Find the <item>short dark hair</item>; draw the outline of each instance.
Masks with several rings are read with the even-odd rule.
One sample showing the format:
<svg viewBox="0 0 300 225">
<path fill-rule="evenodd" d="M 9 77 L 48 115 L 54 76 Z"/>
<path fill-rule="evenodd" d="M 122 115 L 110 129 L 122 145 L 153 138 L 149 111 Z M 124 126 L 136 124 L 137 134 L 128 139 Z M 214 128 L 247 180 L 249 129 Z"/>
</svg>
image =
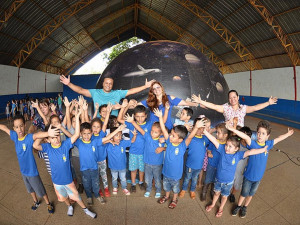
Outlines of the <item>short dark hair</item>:
<svg viewBox="0 0 300 225">
<path fill-rule="evenodd" d="M 252 132 L 250 128 L 246 126 L 243 127 L 238 130 L 244 133 L 248 136 L 251 137 L 252 136 Z"/>
<path fill-rule="evenodd" d="M 91 124 L 87 122 L 85 122 L 81 124 L 80 127 L 80 131 L 81 133 L 84 129 L 93 130 L 91 128 Z"/>
<path fill-rule="evenodd" d="M 173 128 L 173 129 L 175 133 L 180 137 L 178 138 L 185 139 L 188 133 L 188 132 L 187 128 L 183 125 L 178 125 Z"/>
<path fill-rule="evenodd" d="M 226 140 L 232 142 L 232 144 L 236 147 L 240 148 L 240 141 L 241 139 L 237 136 L 231 136 Z"/>
<path fill-rule="evenodd" d="M 25 126 L 25 120 L 24 116 L 20 114 L 16 114 L 13 118 L 13 123 L 16 119 L 17 120 L 21 119 L 23 122 Z"/>
<path fill-rule="evenodd" d="M 185 110 L 187 112 L 187 116 L 188 116 L 192 117 L 193 115 L 193 110 L 192 109 L 188 107 L 184 107 L 183 110 Z"/>
<path fill-rule="evenodd" d="M 101 112 L 102 108 L 106 108 L 107 106 L 107 104 L 104 104 L 100 106 L 99 109 L 99 114 Z"/>
<path fill-rule="evenodd" d="M 101 127 L 102 125 L 102 120 L 101 122 L 100 118 L 97 117 L 95 118 L 91 121 L 91 125 L 92 127 L 93 123 L 97 122 L 100 123 Z"/>
<path fill-rule="evenodd" d="M 237 91 L 235 90 L 230 90 L 228 93 L 228 99 L 230 94 L 230 93 L 234 93 L 238 96 L 239 96 Z"/>
<path fill-rule="evenodd" d="M 211 122 L 211 120 L 207 117 L 203 116 L 205 117 L 201 117 L 195 118 L 193 125 L 194 124 L 195 125 L 196 124 L 198 120 L 202 120 L 203 119 L 207 122 Z"/>
<path fill-rule="evenodd" d="M 153 127 L 155 127 L 161 129 L 160 125 L 161 124 L 157 121 L 153 123 L 152 126 Z"/>
<path fill-rule="evenodd" d="M 60 119 L 58 115 L 54 114 L 52 116 L 51 114 L 50 121 L 51 124 L 52 119 L 57 118 L 58 118 L 60 122 Z"/>
<path fill-rule="evenodd" d="M 117 120 L 117 117 L 113 115 L 111 115 L 110 114 L 108 123 L 107 127 L 110 129 L 114 127 L 115 127 L 115 120 Z"/>
<path fill-rule="evenodd" d="M 134 109 L 134 114 L 139 113 L 143 113 L 143 111 L 146 115 L 146 107 L 142 105 L 137 105 Z"/>
<path fill-rule="evenodd" d="M 44 104 L 48 106 L 50 105 L 50 103 L 48 99 L 46 98 L 41 98 L 43 99 L 39 100 L 39 104 Z"/>
<path fill-rule="evenodd" d="M 225 123 L 221 123 L 217 125 L 216 128 L 216 129 L 220 129 L 221 130 L 223 134 L 225 134 L 229 135 L 229 133 L 225 125 L 227 125 Z"/>
<path fill-rule="evenodd" d="M 257 126 L 257 132 L 259 128 L 265 128 L 267 131 L 268 136 L 271 132 L 271 127 L 269 122 L 265 120 L 263 120 L 259 122 Z"/>
</svg>

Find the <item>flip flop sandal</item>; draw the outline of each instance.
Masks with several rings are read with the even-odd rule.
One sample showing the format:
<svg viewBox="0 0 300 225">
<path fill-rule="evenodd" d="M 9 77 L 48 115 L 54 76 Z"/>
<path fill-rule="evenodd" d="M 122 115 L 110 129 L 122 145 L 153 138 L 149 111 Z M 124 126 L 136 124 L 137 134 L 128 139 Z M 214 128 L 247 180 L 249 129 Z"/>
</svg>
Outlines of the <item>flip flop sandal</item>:
<svg viewBox="0 0 300 225">
<path fill-rule="evenodd" d="M 213 208 L 213 206 L 209 205 L 210 206 L 206 206 L 205 210 L 208 212 L 210 212 Z"/>
<path fill-rule="evenodd" d="M 169 198 L 168 196 L 168 198 L 165 196 L 164 196 L 158 200 L 158 203 L 161 204 L 165 203 Z"/>
<path fill-rule="evenodd" d="M 223 210 L 219 210 L 216 215 L 217 218 L 221 217 L 223 213 Z"/>
<path fill-rule="evenodd" d="M 170 204 L 169 203 L 169 208 L 172 209 L 173 209 L 177 206 L 178 200 L 172 200 Z"/>
</svg>

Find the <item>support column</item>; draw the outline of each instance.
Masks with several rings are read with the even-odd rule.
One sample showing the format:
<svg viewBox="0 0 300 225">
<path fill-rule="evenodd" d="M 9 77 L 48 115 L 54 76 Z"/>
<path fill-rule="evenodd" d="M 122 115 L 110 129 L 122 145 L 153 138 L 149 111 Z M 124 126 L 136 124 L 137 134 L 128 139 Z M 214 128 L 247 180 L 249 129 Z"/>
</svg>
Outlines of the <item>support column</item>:
<svg viewBox="0 0 300 225">
<path fill-rule="evenodd" d="M 294 64 L 293 68 L 294 74 L 293 80 L 294 78 L 294 84 L 295 98 L 294 96 L 296 102 L 297 100 L 297 87 L 296 72 L 296 67 Z"/>
<path fill-rule="evenodd" d="M 252 96 L 252 70 L 250 70 L 250 80 L 249 78 L 250 84 L 250 96 Z"/>
<path fill-rule="evenodd" d="M 17 94 L 19 94 L 19 86 L 20 72 L 20 67 L 18 67 L 18 73 L 17 86 Z"/>
</svg>

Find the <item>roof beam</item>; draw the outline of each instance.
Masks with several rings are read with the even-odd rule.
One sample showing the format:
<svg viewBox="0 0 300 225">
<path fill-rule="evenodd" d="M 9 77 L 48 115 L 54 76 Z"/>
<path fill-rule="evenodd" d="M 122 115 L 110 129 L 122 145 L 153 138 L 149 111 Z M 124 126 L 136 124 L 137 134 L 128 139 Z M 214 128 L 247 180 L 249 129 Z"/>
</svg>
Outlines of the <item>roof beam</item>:
<svg viewBox="0 0 300 225">
<path fill-rule="evenodd" d="M 262 69 L 262 67 L 252 54 L 228 29 L 217 20 L 197 5 L 192 2 L 193 1 L 187 0 L 176 0 L 178 3 L 187 9 L 199 18 L 218 34 L 234 51 L 244 62 L 246 67 L 250 70 Z"/>
<path fill-rule="evenodd" d="M 33 36 L 29 42 L 22 48 L 12 61 L 11 64 L 17 66 L 17 67 L 21 67 L 26 60 L 27 60 L 29 56 L 47 37 L 71 17 L 83 9 L 87 6 L 95 1 L 96 0 L 81 0 L 76 3 L 53 19 L 37 33 Z"/>
<path fill-rule="evenodd" d="M 6 27 L 7 22 L 10 18 L 17 10 L 26 0 L 15 0 L 10 6 L 7 10 L 5 10 L 3 14 L 1 12 L 0 21 L 0 31 L 5 25 Z"/>
<path fill-rule="evenodd" d="M 150 40 L 152 40 L 152 36 L 153 37 L 158 40 L 167 40 L 169 39 L 160 34 L 148 27 L 140 23 L 139 24 L 138 22 L 137 27 L 141 29 L 150 35 L 151 35 Z"/>
<path fill-rule="evenodd" d="M 299 57 L 293 45 L 284 31 L 280 25 L 272 15 L 266 8 L 259 0 L 248 0 L 251 5 L 255 8 L 265 21 L 266 22 L 271 26 L 272 30 L 284 48 L 288 55 L 291 60 L 292 63 L 295 67 L 299 62 Z"/>
<path fill-rule="evenodd" d="M 189 33 L 185 31 L 185 30 L 164 17 L 163 17 L 158 13 L 144 6 L 140 5 L 138 5 L 139 9 L 147 13 L 153 18 L 161 22 L 165 26 L 174 32 L 179 36 L 182 37 L 184 33 L 185 37 L 184 37 L 181 42 L 185 43 L 199 50 L 209 58 L 214 64 L 218 66 L 220 70 L 223 74 L 227 73 L 231 73 L 232 71 L 219 57 L 202 43 L 199 40 Z"/>
</svg>

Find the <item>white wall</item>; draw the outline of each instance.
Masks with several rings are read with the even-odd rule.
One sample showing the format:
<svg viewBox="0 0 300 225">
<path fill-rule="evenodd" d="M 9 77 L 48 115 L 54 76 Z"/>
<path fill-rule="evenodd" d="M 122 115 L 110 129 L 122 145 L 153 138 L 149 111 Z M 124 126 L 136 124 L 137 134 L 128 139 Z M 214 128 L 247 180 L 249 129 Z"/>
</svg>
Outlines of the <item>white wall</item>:
<svg viewBox="0 0 300 225">
<path fill-rule="evenodd" d="M 252 71 L 252 96 L 267 97 L 271 96 L 275 96 L 282 99 L 294 100 L 294 76 L 293 67 L 287 67 L 283 68 L 279 68 L 262 70 Z M 248 71 L 246 72 L 242 72 L 230 74 L 225 74 L 224 77 L 228 84 L 229 88 L 237 90 L 240 95 L 250 95 L 250 72 Z M 297 100 L 300 100 L 300 67 L 296 67 L 297 77 Z"/>
<path fill-rule="evenodd" d="M 20 69 L 19 90 L 19 94 L 34 93 L 45 93 L 45 73 L 40 71 L 31 70 L 23 68 Z M 0 65 L 0 95 L 18 94 L 17 93 L 18 71 L 18 67 L 4 65 Z M 63 92 L 63 87 L 59 80 L 59 76 L 54 74 L 47 73 L 46 78 L 46 92 Z"/>
</svg>

